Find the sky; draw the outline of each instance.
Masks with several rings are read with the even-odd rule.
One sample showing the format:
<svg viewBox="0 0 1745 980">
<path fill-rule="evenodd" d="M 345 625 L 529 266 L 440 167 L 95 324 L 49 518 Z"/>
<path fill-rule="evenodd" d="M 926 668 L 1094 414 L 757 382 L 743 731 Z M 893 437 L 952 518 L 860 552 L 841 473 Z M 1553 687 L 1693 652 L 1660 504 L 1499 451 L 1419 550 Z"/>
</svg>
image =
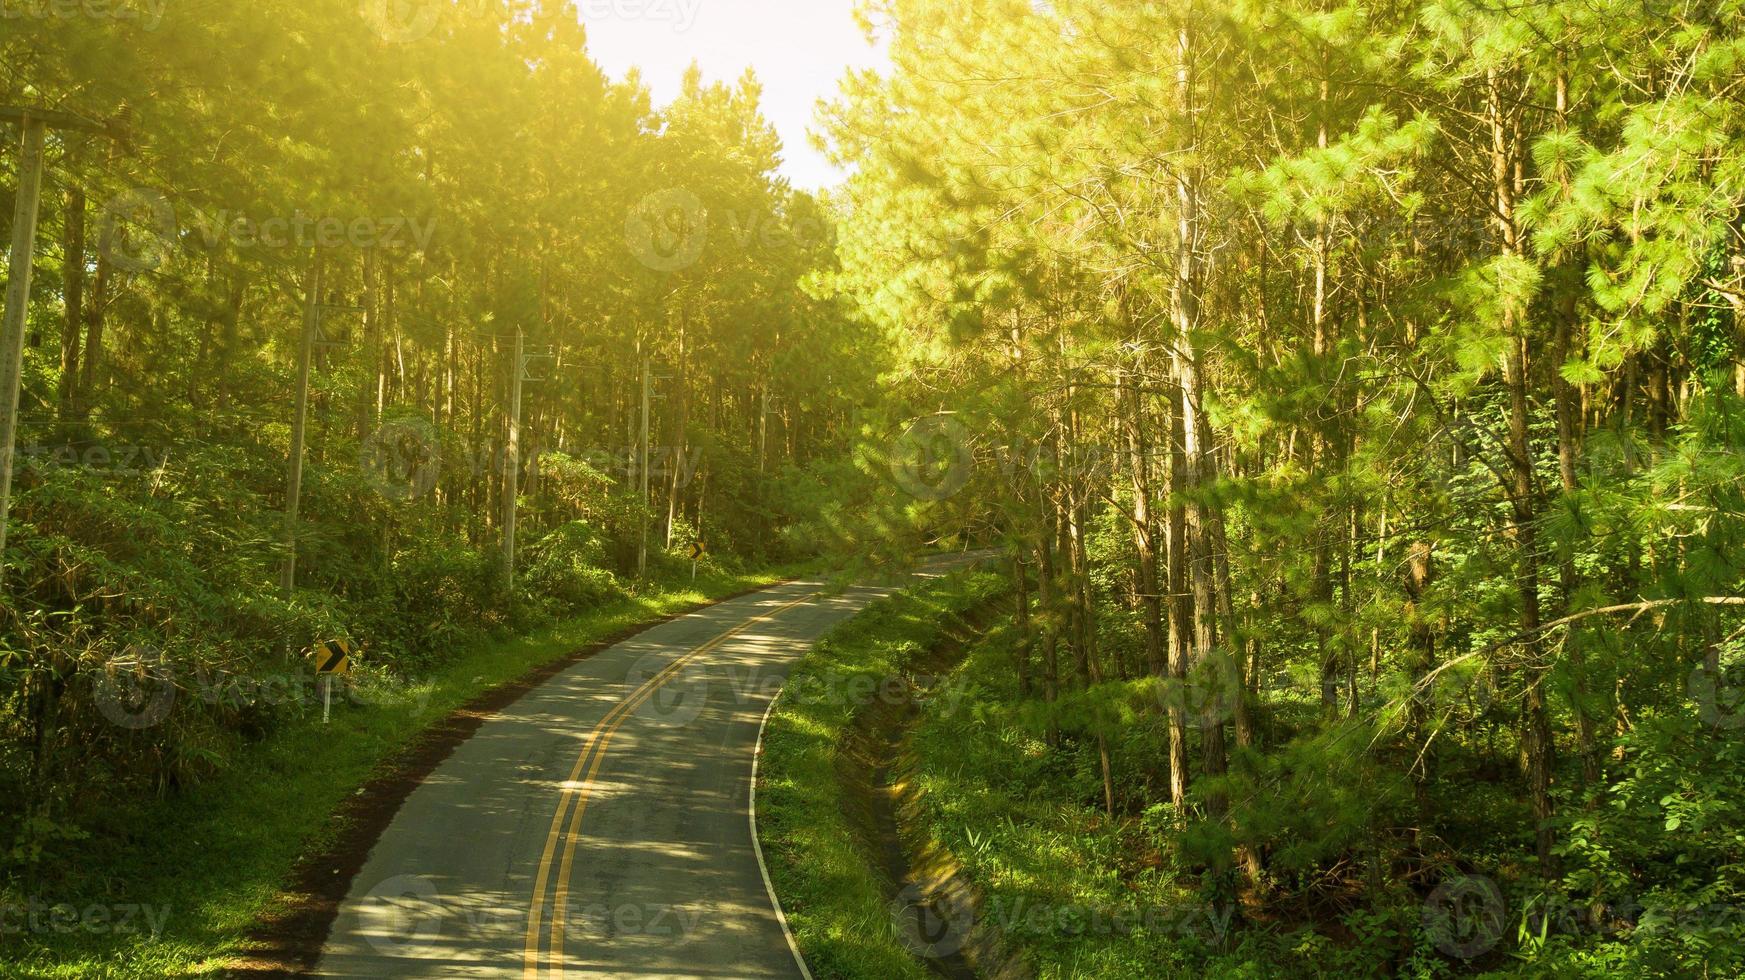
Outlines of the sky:
<svg viewBox="0 0 1745 980">
<path fill-rule="evenodd" d="M 736 81 L 747 67 L 754 68 L 764 87 L 763 110 L 781 136 L 784 147 L 782 172 L 797 188 L 814 190 L 836 184 L 844 176 L 811 146 L 806 132 L 813 126 L 817 100 L 834 95 L 841 77 L 851 68 L 885 66 L 884 50 L 869 43 L 853 18 L 854 0 L 575 0 L 589 35 L 589 53 L 614 77 L 622 77 L 629 67 L 639 65 L 658 105 L 675 97 L 684 70 L 695 59 L 708 80 Z"/>
</svg>

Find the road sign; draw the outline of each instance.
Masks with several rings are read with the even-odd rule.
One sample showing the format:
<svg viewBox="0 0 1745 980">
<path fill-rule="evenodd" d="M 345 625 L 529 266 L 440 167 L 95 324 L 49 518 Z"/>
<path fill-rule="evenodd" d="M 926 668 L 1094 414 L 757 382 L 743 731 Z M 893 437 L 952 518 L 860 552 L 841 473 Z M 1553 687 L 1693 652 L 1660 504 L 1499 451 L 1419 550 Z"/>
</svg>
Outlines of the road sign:
<svg viewBox="0 0 1745 980">
<path fill-rule="evenodd" d="M 321 688 L 323 707 L 322 723 L 328 724 L 333 678 L 337 675 L 342 676 L 350 673 L 352 649 L 349 640 L 339 639 L 316 645 L 312 652 L 312 657 Z"/>
<path fill-rule="evenodd" d="M 351 667 L 350 658 L 352 654 L 350 642 L 342 639 L 319 644 L 313 650 L 313 657 L 316 675 L 349 674 Z"/>
<path fill-rule="evenodd" d="M 704 542 L 699 540 L 693 542 L 690 553 L 690 557 L 693 562 L 699 561 L 703 556 L 707 554 L 707 549 Z"/>
</svg>

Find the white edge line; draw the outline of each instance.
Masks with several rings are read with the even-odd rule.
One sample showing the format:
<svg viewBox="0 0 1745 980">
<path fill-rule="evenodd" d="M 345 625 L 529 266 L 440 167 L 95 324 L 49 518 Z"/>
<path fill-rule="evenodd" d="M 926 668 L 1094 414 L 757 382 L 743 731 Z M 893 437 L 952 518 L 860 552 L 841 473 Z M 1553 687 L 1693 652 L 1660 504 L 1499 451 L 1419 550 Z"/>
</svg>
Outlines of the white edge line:
<svg viewBox="0 0 1745 980">
<path fill-rule="evenodd" d="M 807 966 L 788 923 L 781 903 L 774 888 L 761 845 L 758 832 L 756 799 L 759 765 L 763 749 L 764 731 L 782 692 L 778 691 L 767 707 L 760 725 L 754 753 L 749 796 L 749 824 L 754 852 L 770 902 L 800 973 L 805 980 L 813 980 L 813 976 Z"/>
</svg>

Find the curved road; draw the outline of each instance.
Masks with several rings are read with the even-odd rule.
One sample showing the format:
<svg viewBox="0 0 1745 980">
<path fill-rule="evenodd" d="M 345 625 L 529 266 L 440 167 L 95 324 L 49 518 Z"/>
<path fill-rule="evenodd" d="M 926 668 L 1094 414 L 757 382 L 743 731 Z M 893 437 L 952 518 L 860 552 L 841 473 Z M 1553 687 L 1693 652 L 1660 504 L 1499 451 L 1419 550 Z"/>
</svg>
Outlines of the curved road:
<svg viewBox="0 0 1745 980">
<path fill-rule="evenodd" d="M 862 586 L 832 596 L 821 580 L 805 580 L 735 599 L 662 624 L 574 665 L 488 721 L 410 795 L 352 883 L 316 971 L 332 977 L 651 978 L 665 977 L 786 978 L 806 976 L 765 879 L 750 824 L 750 788 L 761 721 L 791 666 L 824 632 L 895 588 Z M 936 575 L 965 561 L 953 558 L 917 574 Z"/>
</svg>

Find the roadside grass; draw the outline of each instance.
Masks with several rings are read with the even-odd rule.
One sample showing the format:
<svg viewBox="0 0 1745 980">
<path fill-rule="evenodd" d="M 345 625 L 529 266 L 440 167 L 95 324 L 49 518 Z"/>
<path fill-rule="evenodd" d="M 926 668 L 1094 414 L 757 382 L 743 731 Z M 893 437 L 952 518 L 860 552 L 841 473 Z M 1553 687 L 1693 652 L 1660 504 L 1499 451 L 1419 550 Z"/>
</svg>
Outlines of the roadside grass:
<svg viewBox="0 0 1745 980">
<path fill-rule="evenodd" d="M 1241 926 L 1235 905 L 1210 899 L 1199 876 L 1170 855 L 1181 835 L 1169 806 L 1158 804 L 1111 821 L 1103 812 L 1096 740 L 1067 734 L 1055 749 L 1047 748 L 1042 729 L 1045 715 L 1020 695 L 1013 663 L 1017 634 L 1009 618 L 984 635 L 949 679 L 926 702 L 909 744 L 925 833 L 953 855 L 981 898 L 977 924 L 995 927 L 1008 975 L 1050 980 L 1137 978 L 1213 978 L 1223 980 L 1396 976 L 1427 980 L 1468 972 L 1413 937 L 1418 910 L 1353 910 L 1338 919 L 1338 940 L 1307 923 L 1278 920 Z M 1155 771 L 1166 750 L 1161 720 L 1143 715 L 1128 721 L 1110 746 L 1118 772 L 1145 773 Z"/>
<path fill-rule="evenodd" d="M 1005 581 L 996 574 L 968 570 L 883 599 L 827 635 L 795 668 L 766 730 L 758 793 L 758 828 L 776 890 L 809 968 L 821 980 L 840 978 L 898 980 L 928 978 L 933 974 L 909 953 L 898 936 L 875 855 L 866 854 L 850 821 L 851 802 L 845 798 L 837 773 L 840 745 L 861 705 L 851 696 L 790 696 L 791 692 L 871 691 L 944 636 L 947 618 L 969 610 L 1004 589 Z"/>
<path fill-rule="evenodd" d="M 320 725 L 320 700 L 302 705 L 302 718 L 237 753 L 223 772 L 190 790 L 106 816 L 104 831 L 79 845 L 74 874 L 50 894 L 0 893 L 0 977 L 154 978 L 221 974 L 234 958 L 247 952 L 249 929 L 276 904 L 298 858 L 342 834 L 332 816 L 390 757 L 425 729 L 484 691 L 509 683 L 584 646 L 725 596 L 774 583 L 808 570 L 800 566 L 750 574 L 706 572 L 695 581 L 657 582 L 647 590 L 518 639 L 480 643 L 431 675 L 408 683 L 368 677 L 360 680 L 363 707 L 335 697 L 331 725 Z M 163 926 L 154 935 L 148 917 Z"/>
<path fill-rule="evenodd" d="M 1004 953 L 1022 960 L 1038 978 L 1197 976 L 1229 921 L 1193 896 L 1192 883 L 1178 883 L 1149 861 L 1150 843 L 1144 820 L 1112 824 L 1100 810 L 1100 775 L 1093 742 L 1066 742 L 1050 753 L 1040 733 L 1025 725 L 1013 663 L 1016 634 L 1008 619 L 986 634 L 936 696 L 928 699 L 911 743 L 924 823 L 931 837 L 953 854 L 983 898 L 977 921 L 996 926 L 1007 947 Z"/>
</svg>

